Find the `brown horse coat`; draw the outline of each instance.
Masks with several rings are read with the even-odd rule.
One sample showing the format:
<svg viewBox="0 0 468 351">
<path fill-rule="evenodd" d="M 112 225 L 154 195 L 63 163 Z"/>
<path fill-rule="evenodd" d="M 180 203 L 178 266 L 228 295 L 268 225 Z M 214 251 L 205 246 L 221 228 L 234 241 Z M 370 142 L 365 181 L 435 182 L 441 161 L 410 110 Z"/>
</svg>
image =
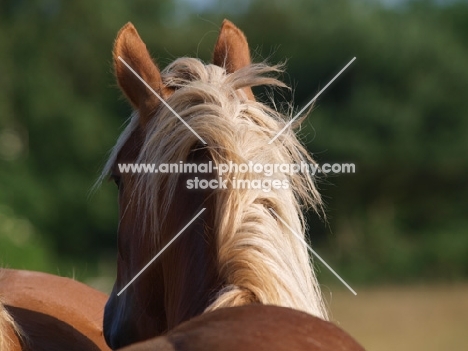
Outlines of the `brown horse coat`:
<svg viewBox="0 0 468 351">
<path fill-rule="evenodd" d="M 72 279 L 37 272 L 5 269 L 0 269 L 0 298 L 9 314 L 10 314 L 22 333 L 22 341 L 13 332 L 13 328 L 6 328 L 6 334 L 13 342 L 14 346 L 10 347 L 12 351 L 43 351 L 85 351 L 110 350 L 104 340 L 102 330 L 103 309 L 107 299 L 107 295 Z"/>
<path fill-rule="evenodd" d="M 194 318 L 170 331 L 167 336 L 152 339 L 121 349 L 121 351 L 245 351 L 359 351 L 364 350 L 352 337 L 333 324 L 305 313 L 284 307 L 261 305 L 240 306 L 242 307 L 223 308 Z"/>
</svg>

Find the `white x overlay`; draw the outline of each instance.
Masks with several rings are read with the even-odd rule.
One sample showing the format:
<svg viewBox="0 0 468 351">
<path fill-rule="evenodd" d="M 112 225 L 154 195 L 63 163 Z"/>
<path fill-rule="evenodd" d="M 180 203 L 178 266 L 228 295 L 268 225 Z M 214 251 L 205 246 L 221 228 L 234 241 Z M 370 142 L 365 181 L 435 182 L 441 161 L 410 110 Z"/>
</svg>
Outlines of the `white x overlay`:
<svg viewBox="0 0 468 351">
<path fill-rule="evenodd" d="M 121 289 L 117 296 L 119 296 L 144 272 L 168 247 L 193 223 L 207 208 L 203 208 L 196 214 L 194 218 L 185 225 L 154 257 L 134 276 L 130 282 Z M 125 61 L 120 55 L 118 58 L 142 83 L 167 107 L 191 132 L 205 145 L 207 144 L 179 115 L 146 81 L 128 64 Z M 357 294 L 354 289 L 341 278 L 310 246 L 307 242 L 288 225 L 271 207 L 269 210 L 296 236 L 298 240 L 308 248 L 310 252 L 324 264 L 355 296 Z M 342 73 L 353 63 L 356 58 L 355 56 L 341 71 L 337 73 L 331 81 L 323 88 L 319 92 L 316 96 L 297 113 L 297 115 L 286 124 L 277 135 L 268 142 L 269 145 L 275 140 L 318 98 L 338 77 Z"/>
</svg>

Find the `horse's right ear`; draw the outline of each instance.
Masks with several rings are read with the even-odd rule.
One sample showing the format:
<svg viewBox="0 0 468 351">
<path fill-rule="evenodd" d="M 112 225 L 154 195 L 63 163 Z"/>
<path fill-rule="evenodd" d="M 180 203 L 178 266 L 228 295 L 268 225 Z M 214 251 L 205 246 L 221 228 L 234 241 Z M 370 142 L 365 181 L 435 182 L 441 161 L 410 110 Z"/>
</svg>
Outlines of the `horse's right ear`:
<svg viewBox="0 0 468 351">
<path fill-rule="evenodd" d="M 120 30 L 114 44 L 113 55 L 115 72 L 116 78 L 120 87 L 131 103 L 140 113 L 140 117 L 144 124 L 161 102 L 145 85 L 135 74 L 137 74 L 155 91 L 161 96 L 163 91 L 163 85 L 159 69 L 152 59 L 144 43 L 132 23 L 129 22 Z M 135 73 L 129 69 L 133 69 Z"/>
<path fill-rule="evenodd" d="M 213 64 L 225 68 L 228 73 L 232 73 L 251 64 L 251 60 L 249 46 L 246 38 L 242 31 L 231 22 L 226 19 L 223 22 L 213 53 Z M 243 88 L 243 89 L 250 100 L 255 100 L 254 96 L 250 87 Z"/>
</svg>

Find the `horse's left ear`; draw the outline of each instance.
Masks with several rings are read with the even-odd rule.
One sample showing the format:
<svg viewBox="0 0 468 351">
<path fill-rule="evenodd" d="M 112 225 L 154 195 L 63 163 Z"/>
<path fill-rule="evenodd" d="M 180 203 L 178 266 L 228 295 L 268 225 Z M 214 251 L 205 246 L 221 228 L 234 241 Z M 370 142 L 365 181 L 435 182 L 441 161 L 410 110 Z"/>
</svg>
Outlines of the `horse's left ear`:
<svg viewBox="0 0 468 351">
<path fill-rule="evenodd" d="M 247 40 L 243 32 L 227 19 L 224 19 L 213 54 L 213 64 L 225 68 L 228 73 L 232 73 L 251 64 L 250 52 Z M 249 99 L 254 100 L 254 96 L 250 88 L 243 88 Z"/>
<path fill-rule="evenodd" d="M 142 124 L 146 123 L 154 110 L 159 106 L 160 101 L 157 97 L 136 75 L 137 74 L 156 92 L 162 97 L 164 90 L 159 68 L 153 61 L 145 45 L 134 26 L 128 22 L 119 32 L 115 41 L 113 53 L 115 73 L 119 86 L 133 106 L 140 112 L 140 120 Z"/>
</svg>

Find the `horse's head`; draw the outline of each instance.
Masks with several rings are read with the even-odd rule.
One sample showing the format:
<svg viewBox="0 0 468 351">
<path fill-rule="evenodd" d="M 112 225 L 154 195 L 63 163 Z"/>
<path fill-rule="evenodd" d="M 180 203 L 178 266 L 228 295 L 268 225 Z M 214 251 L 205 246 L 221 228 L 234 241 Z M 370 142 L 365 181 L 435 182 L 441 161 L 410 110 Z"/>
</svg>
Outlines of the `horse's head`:
<svg viewBox="0 0 468 351">
<path fill-rule="evenodd" d="M 215 268 L 215 242 L 207 237 L 207 230 L 212 224 L 209 202 L 211 193 L 207 190 L 188 191 L 185 185 L 187 175 L 125 173 L 118 165 L 157 162 L 190 162 L 199 163 L 208 161 L 209 157 L 203 144 L 195 135 L 181 130 L 186 128 L 161 101 L 159 96 L 177 110 L 177 82 L 172 82 L 170 77 L 165 81 L 133 25 L 129 23 L 122 28 L 117 37 L 113 51 L 115 72 L 119 86 L 135 109 L 130 123 L 117 142 L 105 170 L 117 184 L 119 193 L 119 216 L 117 278 L 105 310 L 104 331 L 107 342 L 113 349 L 160 334 L 187 319 L 202 312 L 209 304 L 221 283 Z M 250 55 L 245 36 L 232 23 L 224 21 L 214 52 L 213 63 L 228 72 L 233 72 L 250 64 Z M 209 208 L 184 231 L 180 240 L 176 241 L 131 284 L 122 294 L 118 294 L 140 271 L 203 207 Z M 244 97 L 253 98 L 250 87 L 242 87 Z M 210 174 L 190 174 L 190 177 L 209 178 Z M 184 139 L 183 143 L 178 143 L 178 137 Z"/>
</svg>

